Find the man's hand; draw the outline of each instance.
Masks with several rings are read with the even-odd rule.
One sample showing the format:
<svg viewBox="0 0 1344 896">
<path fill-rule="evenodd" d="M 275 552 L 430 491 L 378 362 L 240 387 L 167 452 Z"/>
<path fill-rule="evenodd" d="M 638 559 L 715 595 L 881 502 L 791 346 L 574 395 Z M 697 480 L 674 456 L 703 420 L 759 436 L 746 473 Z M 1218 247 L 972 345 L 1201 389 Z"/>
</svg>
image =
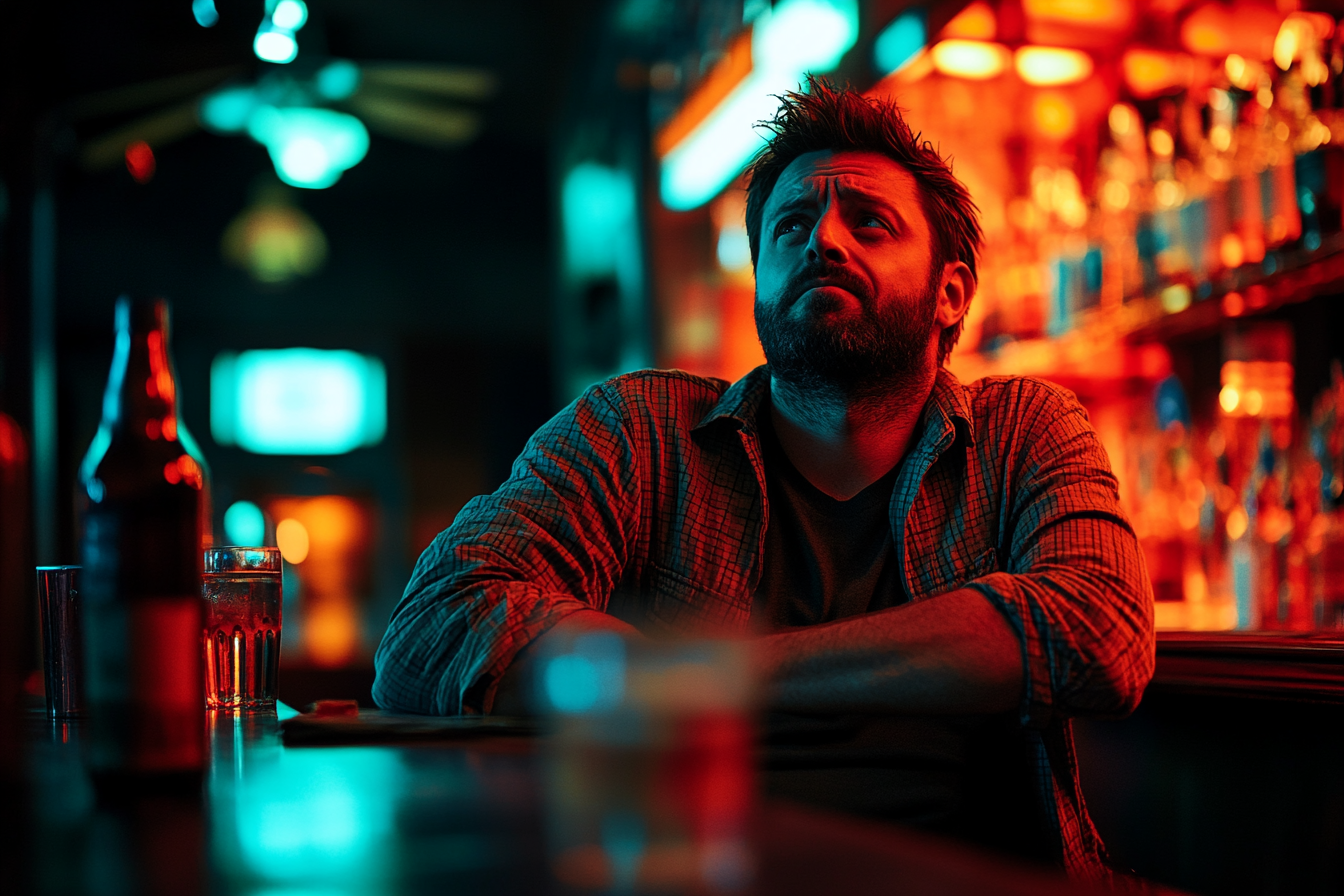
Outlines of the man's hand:
<svg viewBox="0 0 1344 896">
<path fill-rule="evenodd" d="M 1014 710 L 1021 701 L 1024 682 L 1020 641 L 1005 617 L 978 591 L 963 589 L 932 598 L 842 620 L 767 635 L 756 641 L 754 661 L 767 706 L 773 709 L 805 711 L 872 711 L 910 713 L 990 713 Z"/>
<path fill-rule="evenodd" d="M 613 616 L 597 610 L 583 610 L 565 617 L 561 622 L 531 643 L 515 658 L 502 677 L 496 691 L 493 704 L 487 711 L 495 715 L 528 715 L 531 711 L 529 692 L 534 676 L 535 657 L 546 653 L 546 646 L 560 636 L 571 637 L 575 632 L 594 631 L 611 631 L 631 639 L 643 640 L 645 636 L 632 626 Z"/>
</svg>

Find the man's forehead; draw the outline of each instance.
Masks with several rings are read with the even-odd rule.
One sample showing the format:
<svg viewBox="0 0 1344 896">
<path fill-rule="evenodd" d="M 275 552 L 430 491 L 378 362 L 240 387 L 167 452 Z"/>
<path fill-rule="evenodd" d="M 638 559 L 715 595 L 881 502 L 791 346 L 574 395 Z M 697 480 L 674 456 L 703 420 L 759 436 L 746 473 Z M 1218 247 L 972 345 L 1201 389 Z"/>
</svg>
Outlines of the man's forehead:
<svg viewBox="0 0 1344 896">
<path fill-rule="evenodd" d="M 905 202 L 918 199 L 918 187 L 914 176 L 896 161 L 882 154 L 868 151 L 832 151 L 826 150 L 804 154 L 795 159 L 781 174 L 770 197 L 769 204 L 776 206 L 782 202 L 817 196 L 829 191 L 832 184 L 840 194 L 849 193 L 897 202 Z"/>
</svg>

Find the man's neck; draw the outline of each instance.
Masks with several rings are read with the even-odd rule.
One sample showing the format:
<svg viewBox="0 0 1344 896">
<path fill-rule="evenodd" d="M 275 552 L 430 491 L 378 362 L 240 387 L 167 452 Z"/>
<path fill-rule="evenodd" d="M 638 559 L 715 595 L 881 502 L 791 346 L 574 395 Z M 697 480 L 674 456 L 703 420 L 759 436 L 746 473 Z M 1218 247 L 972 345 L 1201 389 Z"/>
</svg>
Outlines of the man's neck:
<svg viewBox="0 0 1344 896">
<path fill-rule="evenodd" d="M 891 470 L 904 456 L 934 384 L 936 372 L 932 370 L 919 381 L 909 381 L 875 396 L 854 397 L 828 391 L 798 390 L 789 383 L 771 376 L 771 417 L 779 442 L 796 469 L 821 491 L 838 500 L 848 500 Z"/>
</svg>

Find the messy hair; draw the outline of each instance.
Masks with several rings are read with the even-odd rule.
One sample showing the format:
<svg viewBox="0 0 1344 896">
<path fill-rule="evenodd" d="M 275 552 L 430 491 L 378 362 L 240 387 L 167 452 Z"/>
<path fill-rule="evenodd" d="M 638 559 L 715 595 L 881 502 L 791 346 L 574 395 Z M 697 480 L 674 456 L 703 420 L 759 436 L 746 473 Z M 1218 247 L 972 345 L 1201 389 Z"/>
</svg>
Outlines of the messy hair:
<svg viewBox="0 0 1344 896">
<path fill-rule="evenodd" d="M 947 262 L 962 261 L 968 266 L 973 278 L 978 278 L 976 257 L 982 241 L 977 209 L 966 187 L 952 173 L 950 162 L 928 141 L 913 133 L 897 105 L 891 101 L 867 97 L 849 88 L 835 88 L 827 80 L 809 75 L 805 91 L 786 93 L 773 120 L 763 123 L 773 134 L 748 169 L 746 223 L 753 265 L 758 261 L 763 209 L 781 173 L 799 156 L 816 151 L 871 151 L 887 156 L 911 173 L 919 186 L 923 209 L 933 235 L 934 270 L 940 270 Z M 944 328 L 939 338 L 939 364 L 943 363 L 960 337 L 963 323 Z"/>
</svg>

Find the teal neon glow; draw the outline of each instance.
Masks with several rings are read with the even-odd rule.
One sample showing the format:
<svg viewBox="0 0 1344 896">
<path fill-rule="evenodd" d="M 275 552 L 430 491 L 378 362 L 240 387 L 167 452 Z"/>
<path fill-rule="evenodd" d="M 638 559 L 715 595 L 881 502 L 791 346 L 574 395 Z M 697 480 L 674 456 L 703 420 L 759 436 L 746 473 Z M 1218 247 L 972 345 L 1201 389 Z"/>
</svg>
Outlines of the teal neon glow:
<svg viewBox="0 0 1344 896">
<path fill-rule="evenodd" d="M 362 122 L 354 116 L 332 110 L 305 107 L 279 108 L 264 105 L 257 108 L 248 118 L 247 131 L 255 139 L 267 147 L 278 176 L 290 186 L 321 190 L 334 184 L 345 171 L 363 159 L 369 147 L 369 134 Z"/>
<path fill-rule="evenodd" d="M 755 129 L 755 123 L 772 117 L 779 104 L 774 95 L 798 88 L 807 73 L 833 70 L 858 37 L 858 0 L 782 0 L 771 12 L 763 12 L 753 24 L 752 48 L 753 70 L 704 121 L 661 161 L 660 195 L 664 204 L 672 210 L 688 210 L 706 203 L 729 184 L 764 144 L 764 139 Z"/>
<path fill-rule="evenodd" d="M 899 70 L 909 63 L 927 44 L 927 11 L 921 7 L 915 7 L 907 10 L 890 23 L 877 37 L 873 46 L 875 68 L 882 77 Z"/>
<path fill-rule="evenodd" d="M 209 28 L 218 23 L 219 15 L 214 0 L 192 0 L 192 10 L 194 18 L 201 27 Z"/>
<path fill-rule="evenodd" d="M 199 116 L 202 123 L 212 130 L 224 133 L 236 133 L 244 131 L 251 116 L 258 106 L 255 90 L 248 88 L 228 88 L 208 95 L 202 99 L 199 111 Z"/>
<path fill-rule="evenodd" d="M 721 267 L 728 271 L 743 271 L 751 266 L 751 257 L 749 237 L 745 225 L 722 227 L 717 241 L 716 250 L 717 259 Z"/>
<path fill-rule="evenodd" d="M 571 652 L 553 657 L 546 665 L 544 675 L 544 692 L 552 707 L 562 713 L 582 713 L 614 709 L 624 698 L 626 664 L 624 643 L 619 636 L 609 632 L 597 632 L 577 637 Z"/>
<path fill-rule="evenodd" d="M 297 41 L 291 32 L 264 24 L 258 31 L 254 39 L 253 49 L 256 57 L 264 61 L 279 64 L 287 64 L 297 58 L 298 50 Z"/>
<path fill-rule="evenodd" d="M 316 750 L 283 750 L 255 757 L 232 784 L 234 809 L 233 830 L 242 872 L 258 882 L 273 885 L 267 892 L 294 894 L 385 892 L 393 890 L 397 872 L 396 811 L 405 791 L 406 770 L 393 750 L 365 747 Z"/>
<path fill-rule="evenodd" d="M 297 348 L 278 350 L 258 350 L 221 354 L 213 361 L 211 375 L 211 430 L 217 444 L 234 445 L 252 453 L 286 455 L 336 455 L 379 443 L 386 432 L 386 376 L 381 360 L 353 352 Z"/>
<path fill-rule="evenodd" d="M 293 33 L 301 29 L 308 19 L 308 10 L 303 0 L 278 0 L 270 14 L 271 21 L 276 27 Z"/>
<path fill-rule="evenodd" d="M 254 503 L 247 501 L 236 501 L 224 513 L 224 524 L 225 534 L 229 544 L 240 546 L 259 546 L 264 544 L 265 534 L 265 519 L 262 510 Z"/>
<path fill-rule="evenodd" d="M 634 246 L 628 246 L 636 227 L 636 207 L 633 181 L 624 171 L 585 161 L 571 169 L 564 179 L 561 198 L 564 233 L 566 271 L 575 278 L 615 275 L 623 262 L 622 254 Z"/>
<path fill-rule="evenodd" d="M 360 85 L 361 77 L 360 70 L 356 64 L 347 60 L 334 60 L 319 70 L 314 78 L 314 88 L 324 99 L 336 101 L 343 100 L 354 94 Z"/>
</svg>

